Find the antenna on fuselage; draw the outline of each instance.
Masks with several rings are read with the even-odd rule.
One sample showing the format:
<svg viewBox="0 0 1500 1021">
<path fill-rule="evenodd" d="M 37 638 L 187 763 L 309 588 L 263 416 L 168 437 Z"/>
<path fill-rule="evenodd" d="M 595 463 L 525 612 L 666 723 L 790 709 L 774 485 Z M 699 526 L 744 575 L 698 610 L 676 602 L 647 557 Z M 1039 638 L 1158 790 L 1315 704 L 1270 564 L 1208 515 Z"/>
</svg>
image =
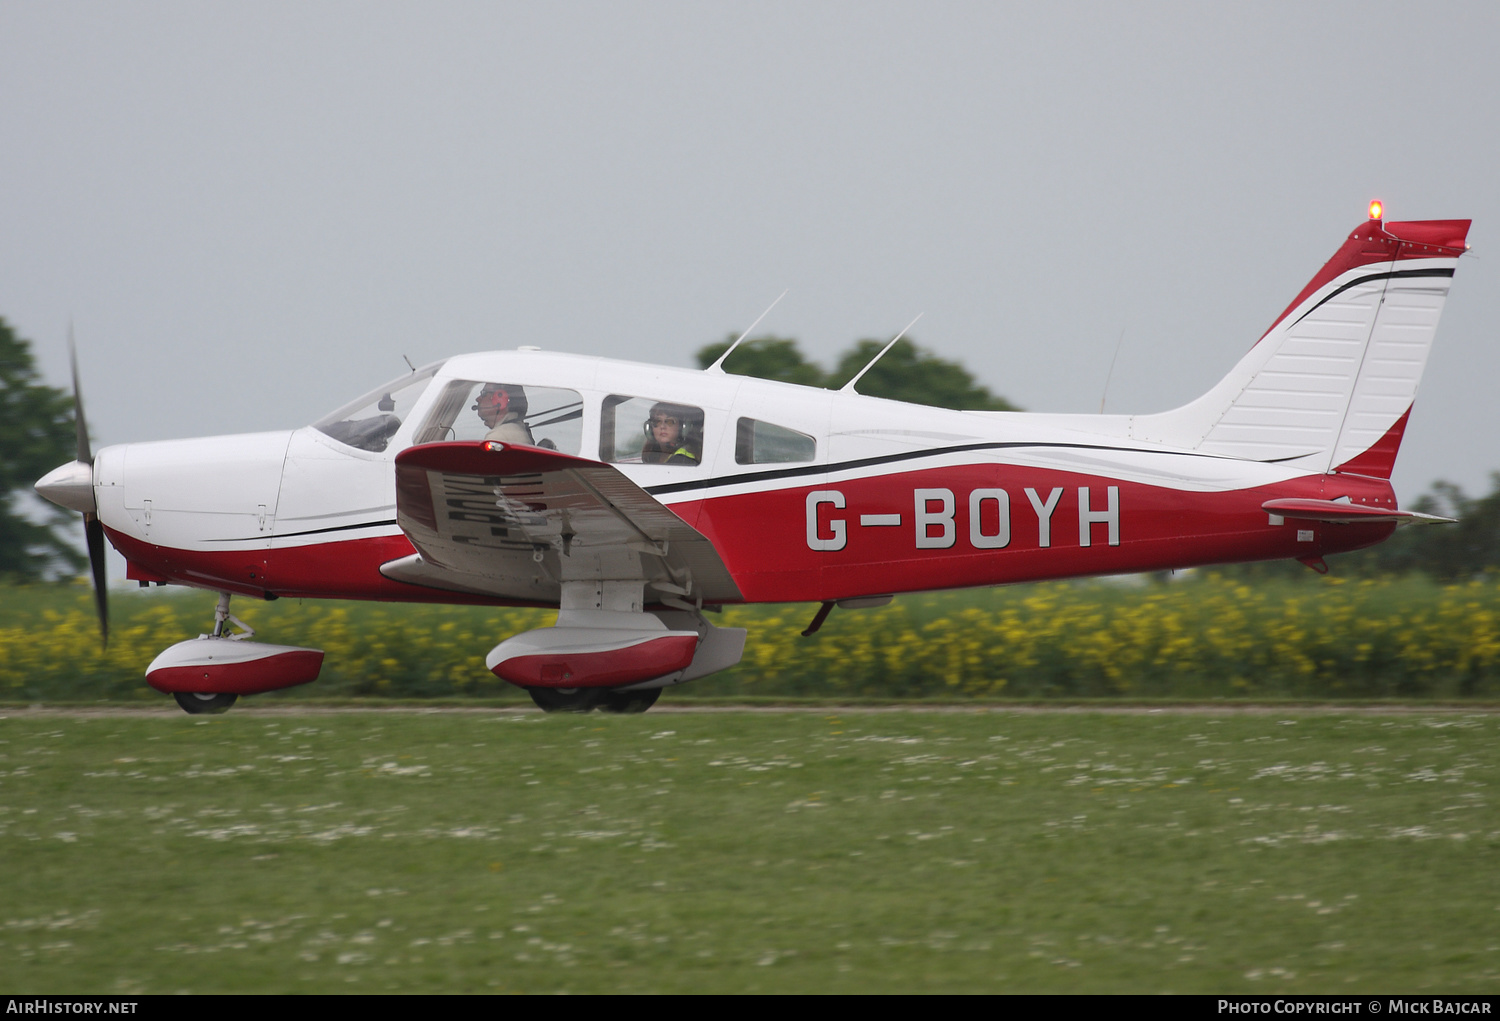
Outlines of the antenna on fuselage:
<svg viewBox="0 0 1500 1021">
<path fill-rule="evenodd" d="M 721 374 L 724 372 L 722 366 L 726 359 L 735 349 L 788 292 L 789 288 L 782 292 L 761 314 L 728 348 L 715 362 L 703 371 L 708 372 L 717 372 Z"/>
<path fill-rule="evenodd" d="M 840 388 L 840 392 L 857 392 L 853 390 L 855 385 L 911 328 L 921 317 L 924 313 L 920 313 L 888 343 L 881 350 L 873 359 L 868 363 L 848 382 Z"/>
<path fill-rule="evenodd" d="M 402 356 L 412 373 L 416 373 L 416 370 L 410 359 L 404 353 Z"/>
<path fill-rule="evenodd" d="M 1099 412 L 1102 416 L 1104 412 L 1106 399 L 1114 368 L 1123 343 L 1123 339 L 1125 334 L 1126 327 L 1123 323 L 1117 343 L 1117 344 L 1106 378 L 1104 389 L 1102 394 Z"/>
</svg>

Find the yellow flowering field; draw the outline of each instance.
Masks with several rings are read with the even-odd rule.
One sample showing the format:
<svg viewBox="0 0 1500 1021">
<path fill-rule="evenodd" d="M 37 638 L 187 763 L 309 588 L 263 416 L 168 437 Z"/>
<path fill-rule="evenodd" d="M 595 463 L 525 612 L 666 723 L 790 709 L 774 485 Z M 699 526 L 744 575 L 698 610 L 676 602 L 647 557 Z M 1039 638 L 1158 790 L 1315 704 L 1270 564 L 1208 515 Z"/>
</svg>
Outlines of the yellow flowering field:
<svg viewBox="0 0 1500 1021">
<path fill-rule="evenodd" d="M 1500 582 L 1489 576 L 1447 587 L 1417 577 L 1347 580 L 1335 577 L 1247 582 L 1209 573 L 1170 583 L 1132 579 L 1111 582 L 1061 583 L 906 596 L 879 610 L 835 610 L 818 635 L 800 636 L 816 607 L 809 604 L 729 608 L 714 622 L 750 629 L 745 659 L 737 669 L 688 685 L 675 694 L 905 698 L 1088 697 L 1387 697 L 1490 698 L 1500 693 Z M 553 622 L 548 611 L 416 605 L 236 600 L 232 608 L 268 641 L 321 648 L 328 653 L 320 682 L 284 696 L 511 697 L 517 692 L 485 671 L 482 658 L 493 644 L 519 631 Z M 143 669 L 162 648 L 209 628 L 214 597 L 204 592 L 115 593 L 109 653 L 101 652 L 87 588 L 66 586 L 0 590 L 0 700 L 13 701 L 160 698 L 144 686 Z"/>
<path fill-rule="evenodd" d="M 752 640 L 739 679 L 745 692 L 764 687 L 801 694 L 1000 697 L 1465 697 L 1494 695 L 1500 672 L 1500 587 L 1491 578 L 1448 587 L 1419 579 L 1278 581 L 1250 584 L 1210 574 L 1176 583 L 1062 583 L 904 598 L 879 611 L 835 612 L 822 633 L 806 640 L 797 634 L 807 610 L 801 607 L 751 615 Z"/>
</svg>

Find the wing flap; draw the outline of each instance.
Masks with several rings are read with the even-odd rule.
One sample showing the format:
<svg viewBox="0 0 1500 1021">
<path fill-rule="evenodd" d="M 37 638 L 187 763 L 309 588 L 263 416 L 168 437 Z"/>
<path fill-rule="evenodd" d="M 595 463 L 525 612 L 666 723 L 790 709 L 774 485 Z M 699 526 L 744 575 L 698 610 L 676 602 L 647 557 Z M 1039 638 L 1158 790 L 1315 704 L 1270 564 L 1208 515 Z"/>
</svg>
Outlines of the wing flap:
<svg viewBox="0 0 1500 1021">
<path fill-rule="evenodd" d="M 388 577 L 417 584 L 535 602 L 558 602 L 563 581 L 639 580 L 669 596 L 710 603 L 740 601 L 741 593 L 710 540 L 610 465 L 545 449 L 492 442 L 445 442 L 411 447 L 397 455 L 397 522 L 418 551 L 419 562 L 407 557 L 381 568 Z"/>
</svg>

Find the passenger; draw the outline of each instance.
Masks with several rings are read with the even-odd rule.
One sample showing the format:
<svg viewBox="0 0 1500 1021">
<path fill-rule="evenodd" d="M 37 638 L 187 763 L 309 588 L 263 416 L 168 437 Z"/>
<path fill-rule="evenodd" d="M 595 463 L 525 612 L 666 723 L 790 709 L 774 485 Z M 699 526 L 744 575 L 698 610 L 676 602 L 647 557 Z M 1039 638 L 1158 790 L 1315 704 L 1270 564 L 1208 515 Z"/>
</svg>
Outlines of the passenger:
<svg viewBox="0 0 1500 1021">
<path fill-rule="evenodd" d="M 702 445 L 701 429 L 702 413 L 696 409 L 665 403 L 658 403 L 652 407 L 645 428 L 647 439 L 642 449 L 642 462 L 651 464 L 696 465 L 700 464 Z"/>
<path fill-rule="evenodd" d="M 528 407 L 524 388 L 513 385 L 490 383 L 483 386 L 472 409 L 476 411 L 488 430 L 483 440 L 529 445 L 535 445 L 532 435 L 524 420 Z"/>
</svg>

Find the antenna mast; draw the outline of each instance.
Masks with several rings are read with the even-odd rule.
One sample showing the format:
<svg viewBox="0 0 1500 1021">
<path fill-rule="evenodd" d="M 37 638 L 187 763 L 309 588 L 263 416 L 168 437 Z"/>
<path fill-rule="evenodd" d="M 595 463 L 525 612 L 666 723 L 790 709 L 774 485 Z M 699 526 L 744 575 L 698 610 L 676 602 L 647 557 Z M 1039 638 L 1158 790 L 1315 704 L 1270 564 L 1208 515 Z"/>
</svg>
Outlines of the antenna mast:
<svg viewBox="0 0 1500 1021">
<path fill-rule="evenodd" d="M 1112 373 L 1119 355 L 1125 333 L 1126 327 L 1123 323 L 1122 327 L 1106 378 L 1104 389 L 1101 398 L 1099 413 L 1102 415 L 1105 409 L 1105 404 L 1110 383 L 1112 379 Z"/>
<path fill-rule="evenodd" d="M 855 375 L 850 381 L 840 388 L 840 392 L 858 392 L 853 389 L 855 385 L 907 332 L 925 313 L 920 313 L 910 323 L 882 348 L 880 352 Z"/>
<path fill-rule="evenodd" d="M 727 358 L 748 335 L 782 299 L 789 292 L 789 288 L 782 292 L 761 314 L 729 347 L 715 362 L 703 371 L 708 372 L 716 372 L 720 374 L 724 373 L 722 366 Z"/>
</svg>

